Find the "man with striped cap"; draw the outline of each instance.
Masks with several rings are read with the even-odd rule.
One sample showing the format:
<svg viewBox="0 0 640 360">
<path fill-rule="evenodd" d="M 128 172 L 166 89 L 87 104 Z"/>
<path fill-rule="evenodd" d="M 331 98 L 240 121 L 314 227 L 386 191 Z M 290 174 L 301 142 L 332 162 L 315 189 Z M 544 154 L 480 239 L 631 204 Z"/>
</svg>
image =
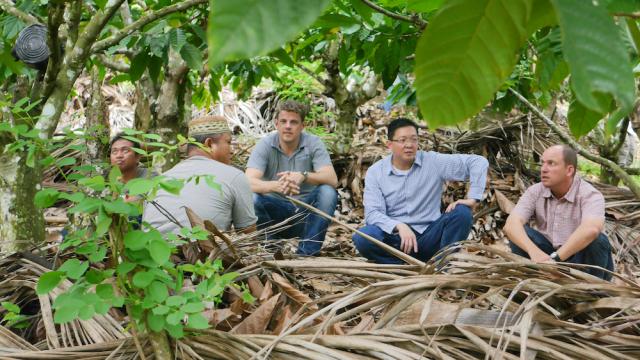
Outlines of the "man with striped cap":
<svg viewBox="0 0 640 360">
<path fill-rule="evenodd" d="M 221 232 L 232 229 L 248 232 L 255 231 L 256 217 L 254 211 L 252 193 L 247 179 L 243 172 L 229 165 L 231 161 L 231 133 L 225 118 L 218 116 L 204 116 L 191 121 L 189 125 L 189 137 L 194 139 L 197 144 L 188 144 L 187 158 L 163 174 L 168 177 L 186 181 L 179 195 L 160 190 L 154 200 L 145 204 L 143 219 L 163 234 L 178 233 L 182 227 L 190 227 L 185 207 L 191 208 L 202 220 L 210 220 Z"/>
</svg>

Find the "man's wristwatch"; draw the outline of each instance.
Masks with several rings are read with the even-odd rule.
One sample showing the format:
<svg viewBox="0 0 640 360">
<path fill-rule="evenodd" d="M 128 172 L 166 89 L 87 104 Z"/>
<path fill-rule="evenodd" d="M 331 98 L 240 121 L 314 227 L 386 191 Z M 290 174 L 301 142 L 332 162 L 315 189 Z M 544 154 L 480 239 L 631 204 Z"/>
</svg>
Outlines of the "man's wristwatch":
<svg viewBox="0 0 640 360">
<path fill-rule="evenodd" d="M 551 259 L 556 262 L 561 261 L 558 254 L 555 251 L 551 253 L 550 256 Z"/>
<path fill-rule="evenodd" d="M 309 173 L 308 171 L 304 171 L 303 173 L 302 171 L 303 179 L 303 183 L 306 182 L 306 181 L 308 177 Z"/>
</svg>

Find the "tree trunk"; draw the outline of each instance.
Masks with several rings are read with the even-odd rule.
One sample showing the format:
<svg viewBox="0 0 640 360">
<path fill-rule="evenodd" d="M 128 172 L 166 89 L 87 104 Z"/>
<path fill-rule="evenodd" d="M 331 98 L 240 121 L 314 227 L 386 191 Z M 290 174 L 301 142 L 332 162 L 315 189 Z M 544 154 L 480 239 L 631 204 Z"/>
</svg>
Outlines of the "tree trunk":
<svg viewBox="0 0 640 360">
<path fill-rule="evenodd" d="M 148 91 L 154 87 L 145 73 L 146 80 L 141 82 L 136 88 L 137 103 L 136 110 L 136 128 L 141 131 L 150 132 L 160 135 L 164 143 L 175 144 L 177 134 L 186 134 L 187 126 L 186 115 L 190 115 L 190 109 L 185 108 L 190 105 L 190 99 L 184 82 L 188 68 L 178 53 L 170 48 L 169 55 L 169 62 L 165 70 L 165 75 L 158 92 Z M 165 164 L 153 164 L 161 166 L 163 171 L 169 169 L 179 161 L 178 151 L 165 155 Z"/>
<path fill-rule="evenodd" d="M 358 107 L 368 100 L 375 96 L 375 86 L 373 95 L 363 89 L 362 83 L 349 89 L 346 84 L 346 80 L 340 72 L 338 55 L 341 44 L 341 36 L 337 39 L 332 41 L 329 46 L 329 50 L 323 55 L 323 64 L 328 74 L 328 78 L 323 84 L 325 87 L 324 95 L 333 98 L 336 104 L 337 116 L 335 133 L 337 137 L 335 148 L 336 153 L 341 155 L 349 153 L 353 140 L 353 135 L 356 124 L 356 112 Z"/>
<path fill-rule="evenodd" d="M 106 145 L 101 141 L 101 138 L 108 137 L 110 133 L 109 113 L 107 104 L 102 93 L 102 82 L 99 77 L 98 67 L 94 67 L 92 71 L 91 94 L 85 112 L 86 121 L 85 126 L 85 131 L 88 136 L 86 143 L 87 151 L 84 155 L 83 163 L 87 165 L 96 165 L 100 163 L 108 157 L 107 153 L 108 149 Z"/>
<path fill-rule="evenodd" d="M 165 74 L 157 100 L 157 109 L 155 123 L 154 132 L 162 137 L 163 142 L 173 145 L 177 142 L 176 135 L 182 133 L 186 133 L 187 126 L 184 117 L 183 119 L 184 111 L 183 107 L 185 87 L 183 82 L 188 69 L 186 64 L 179 54 L 170 48 L 168 63 Z M 167 162 L 164 167 L 165 170 L 175 165 L 179 160 L 179 155 L 177 151 L 172 154 L 167 154 L 166 158 Z"/>
<path fill-rule="evenodd" d="M 0 159 L 0 252 L 11 252 L 30 249 L 43 243 L 45 238 L 44 219 L 42 210 L 36 208 L 33 199 L 40 186 L 40 181 L 42 177 L 41 168 L 37 165 L 33 168 L 26 165 L 27 153 L 2 153 Z"/>
<path fill-rule="evenodd" d="M 137 83 L 136 85 L 135 92 L 136 105 L 134 115 L 134 128 L 144 132 L 149 132 L 153 123 L 152 103 L 157 96 L 157 92 L 152 81 L 150 79 L 146 70 L 145 73 Z"/>
<path fill-rule="evenodd" d="M 339 154 L 348 154 L 350 150 L 353 140 L 353 134 L 356 123 L 356 113 L 357 105 L 351 101 L 340 104 L 336 103 L 338 111 L 338 116 L 336 120 L 336 127 L 335 132 L 337 137 L 336 146 L 336 152 Z"/>
<path fill-rule="evenodd" d="M 42 177 L 42 170 L 37 161 L 37 152 L 35 156 L 34 167 L 27 167 L 27 152 L 20 152 L 10 153 L 2 150 L 6 144 L 14 141 L 14 137 L 4 136 L 0 140 L 0 252 L 9 252 L 26 250 L 43 243 L 45 239 L 45 233 L 44 218 L 41 210 L 36 208 L 34 202 L 35 193 L 39 190 Z M 14 102 L 27 95 L 28 83 L 25 78 L 18 78 L 15 85 L 10 90 L 14 95 Z M 2 121 L 17 125 L 9 108 L 2 108 Z"/>
</svg>

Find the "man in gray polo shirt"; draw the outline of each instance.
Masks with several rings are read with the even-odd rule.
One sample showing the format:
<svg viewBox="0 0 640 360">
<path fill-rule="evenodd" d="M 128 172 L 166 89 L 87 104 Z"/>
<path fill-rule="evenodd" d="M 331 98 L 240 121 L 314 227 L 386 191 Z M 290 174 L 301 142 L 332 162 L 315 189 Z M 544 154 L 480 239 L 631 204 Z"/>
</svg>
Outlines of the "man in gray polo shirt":
<svg viewBox="0 0 640 360">
<path fill-rule="evenodd" d="M 282 222 L 299 212 L 305 211 L 285 199 L 282 195 L 289 195 L 309 204 L 330 215 L 335 212 L 337 201 L 337 177 L 326 148 L 319 137 L 303 132 L 305 115 L 308 111 L 305 105 L 292 100 L 287 100 L 280 103 L 275 125 L 278 131 L 263 138 L 256 146 L 249 159 L 246 171 L 254 196 L 255 211 L 258 218 L 258 227 L 261 228 Z M 269 239 L 300 237 L 301 241 L 297 250 L 298 254 L 307 256 L 316 255 L 320 250 L 328 227 L 329 221 L 316 214 L 308 212 L 303 220 L 286 229 L 275 234 L 269 235 Z"/>
<path fill-rule="evenodd" d="M 179 195 L 174 195 L 160 189 L 153 201 L 145 203 L 143 221 L 148 223 L 162 233 L 178 233 L 182 227 L 191 227 L 184 207 L 188 207 L 204 220 L 210 220 L 219 230 L 228 231 L 233 223 L 234 230 L 249 232 L 255 231 L 256 218 L 253 207 L 251 190 L 246 176 L 239 170 L 229 165 L 231 158 L 231 134 L 225 119 L 219 116 L 206 116 L 189 122 L 189 135 L 204 147 L 188 144 L 188 157 L 163 174 L 165 176 L 186 181 Z M 221 187 L 215 188 L 210 185 L 207 176 Z"/>
</svg>

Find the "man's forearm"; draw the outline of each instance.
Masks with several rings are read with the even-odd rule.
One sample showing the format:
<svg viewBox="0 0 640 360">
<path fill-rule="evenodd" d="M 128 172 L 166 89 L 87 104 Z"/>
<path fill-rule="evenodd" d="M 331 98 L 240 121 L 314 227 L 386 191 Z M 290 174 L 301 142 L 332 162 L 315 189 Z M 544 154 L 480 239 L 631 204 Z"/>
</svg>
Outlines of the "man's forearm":
<svg viewBox="0 0 640 360">
<path fill-rule="evenodd" d="M 599 236 L 601 230 L 597 226 L 589 225 L 580 225 L 570 236 L 564 244 L 556 251 L 560 259 L 564 261 L 585 248 Z"/>
<path fill-rule="evenodd" d="M 273 192 L 275 187 L 274 184 L 278 182 L 270 181 L 265 181 L 260 179 L 254 178 L 249 178 L 250 187 L 252 192 L 262 194 Z"/>
<path fill-rule="evenodd" d="M 325 184 L 331 186 L 335 188 L 337 187 L 337 178 L 335 173 L 327 171 L 319 171 L 317 172 L 309 172 L 307 176 L 306 183 L 313 185 L 321 185 Z"/>
<path fill-rule="evenodd" d="M 508 239 L 521 249 L 529 254 L 537 248 L 535 244 L 527 235 L 525 230 L 524 225 L 520 224 L 517 220 L 510 217 L 507 221 L 503 230 Z"/>
</svg>

